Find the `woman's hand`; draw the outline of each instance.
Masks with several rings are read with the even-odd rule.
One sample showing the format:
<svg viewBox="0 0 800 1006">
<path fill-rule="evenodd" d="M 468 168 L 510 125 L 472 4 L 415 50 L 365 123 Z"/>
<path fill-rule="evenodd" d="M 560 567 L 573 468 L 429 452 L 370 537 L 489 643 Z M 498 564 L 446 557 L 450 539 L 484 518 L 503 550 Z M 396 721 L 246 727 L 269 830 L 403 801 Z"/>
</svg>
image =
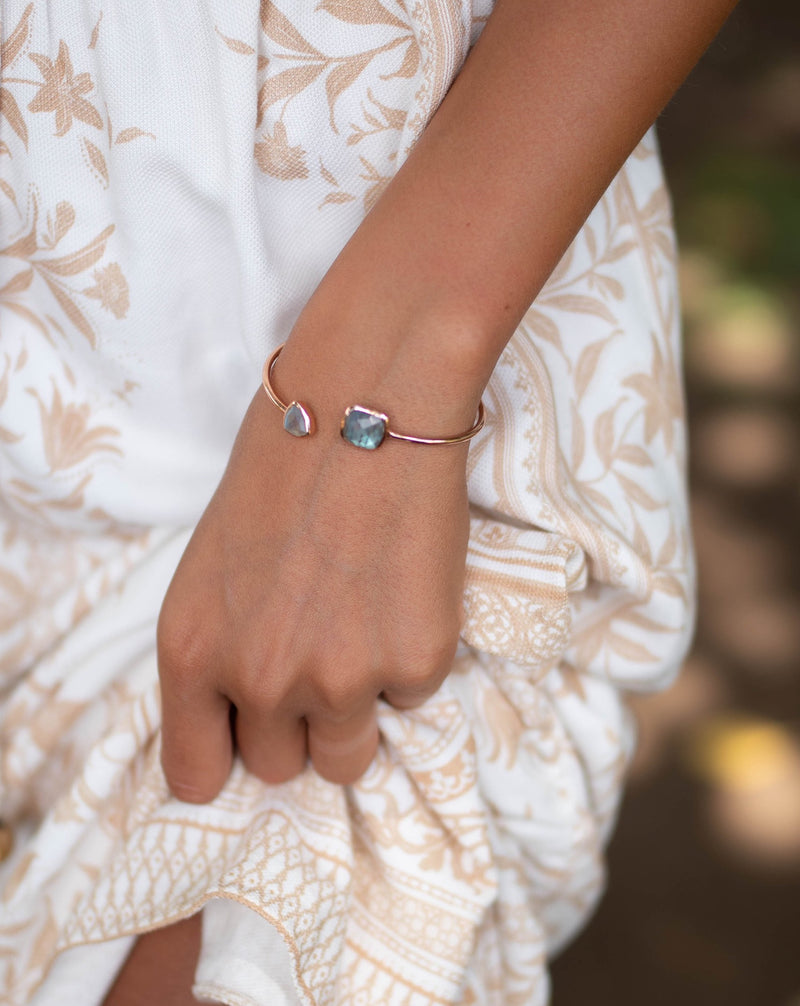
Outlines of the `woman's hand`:
<svg viewBox="0 0 800 1006">
<path fill-rule="evenodd" d="M 450 668 L 460 627 L 468 522 L 465 470 L 467 446 L 421 446 L 389 440 L 372 453 L 343 442 L 331 421 L 309 438 L 295 439 L 282 430 L 280 413 L 260 389 L 248 409 L 220 484 L 194 532 L 165 596 L 158 625 L 158 652 L 163 704 L 163 766 L 172 792 L 183 801 L 208 802 L 222 789 L 230 771 L 235 744 L 247 768 L 270 784 L 288 780 L 303 770 L 309 758 L 322 777 L 341 784 L 356 781 L 368 766 L 377 747 L 376 700 L 380 694 L 397 707 L 416 706 L 436 691 Z"/>
<path fill-rule="evenodd" d="M 376 749 L 375 698 L 382 693 L 395 705 L 413 705 L 435 691 L 451 664 L 459 628 L 468 525 L 465 477 L 467 446 L 427 447 L 390 441 L 372 455 L 338 439 L 336 393 L 354 392 L 347 402 L 402 409 L 397 419 L 420 417 L 407 431 L 447 436 L 472 424 L 475 408 L 503 347 L 604 189 L 719 27 L 736 0 L 683 0 L 669 4 L 618 0 L 598 6 L 575 0 L 497 0 L 485 29 L 418 143 L 314 292 L 280 359 L 287 385 L 321 406 L 319 434 L 298 442 L 284 434 L 275 408 L 259 390 L 247 414 L 224 477 L 194 533 L 168 591 L 159 622 L 158 643 L 163 702 L 163 764 L 174 794 L 189 801 L 212 799 L 229 775 L 234 737 L 246 766 L 269 782 L 289 779 L 303 768 L 308 754 L 322 776 L 342 783 L 358 778 Z"/>
</svg>

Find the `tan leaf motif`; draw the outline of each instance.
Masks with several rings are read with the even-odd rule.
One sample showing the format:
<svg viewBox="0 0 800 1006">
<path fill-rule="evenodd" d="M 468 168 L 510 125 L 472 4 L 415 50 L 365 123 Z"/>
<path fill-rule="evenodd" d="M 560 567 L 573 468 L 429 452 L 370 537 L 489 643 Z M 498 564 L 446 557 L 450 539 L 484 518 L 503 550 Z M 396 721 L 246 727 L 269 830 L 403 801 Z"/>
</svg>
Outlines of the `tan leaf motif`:
<svg viewBox="0 0 800 1006">
<path fill-rule="evenodd" d="M 586 223 L 583 229 L 583 233 L 591 259 L 595 260 L 597 253 L 597 247 L 596 238 L 592 226 L 588 223 Z"/>
<path fill-rule="evenodd" d="M 644 645 L 629 639 L 617 633 L 611 632 L 607 636 L 607 641 L 611 649 L 619 655 L 628 660 L 640 663 L 654 663 L 659 659 L 649 651 Z"/>
<path fill-rule="evenodd" d="M 649 444 L 659 431 L 663 434 L 665 444 L 668 452 L 672 453 L 674 448 L 674 421 L 682 415 L 682 388 L 677 366 L 671 357 L 666 361 L 654 334 L 652 334 L 653 358 L 651 374 L 636 373 L 624 379 L 621 384 L 636 391 L 645 400 L 645 441 Z"/>
<path fill-rule="evenodd" d="M 675 557 L 677 551 L 678 539 L 675 525 L 673 522 L 670 526 L 670 530 L 667 538 L 660 549 L 657 559 L 657 565 L 661 567 L 668 566 Z"/>
<path fill-rule="evenodd" d="M 688 603 L 686 592 L 682 584 L 676 577 L 663 573 L 659 573 L 654 579 L 654 588 L 659 591 L 674 597 L 678 597 L 686 603 Z"/>
<path fill-rule="evenodd" d="M 625 291 L 623 285 L 615 278 L 596 272 L 590 275 L 592 282 L 600 287 L 604 291 L 615 299 L 620 300 L 624 299 Z"/>
<path fill-rule="evenodd" d="M 573 470 L 577 472 L 584 459 L 585 449 L 585 433 L 583 420 L 574 402 L 570 402 L 572 418 L 571 441 L 572 464 Z"/>
<path fill-rule="evenodd" d="M 103 16 L 103 12 L 101 10 L 90 37 L 90 41 L 87 49 L 92 50 L 96 48 L 98 40 L 100 26 Z"/>
<path fill-rule="evenodd" d="M 375 204 L 390 181 L 390 177 L 381 175 L 376 166 L 363 156 L 359 159 L 366 170 L 359 176 L 365 180 L 373 183 L 366 191 L 363 198 L 365 212 L 369 212 Z"/>
<path fill-rule="evenodd" d="M 55 243 L 59 242 L 73 225 L 75 218 L 75 211 L 71 204 L 65 201 L 60 201 L 56 207 L 56 216 L 54 233 Z"/>
<path fill-rule="evenodd" d="M 271 0 L 261 0 L 260 7 L 260 18 L 262 30 L 268 37 L 281 46 L 295 52 L 319 56 L 322 59 L 322 54 L 309 43 L 282 12 L 275 5 Z"/>
<path fill-rule="evenodd" d="M 652 511 L 660 509 L 663 505 L 659 503 L 654 499 L 640 486 L 635 482 L 617 471 L 614 474 L 627 495 L 638 504 L 648 510 Z"/>
<path fill-rule="evenodd" d="M 371 89 L 368 89 L 367 94 L 370 101 L 379 109 L 390 129 L 401 130 L 404 128 L 407 118 L 407 110 L 400 108 L 395 108 L 384 104 L 375 97 Z"/>
<path fill-rule="evenodd" d="M 7 144 L 2 140 L 0 140 L 0 155 L 6 155 L 11 156 L 11 151 Z M 15 203 L 17 201 L 14 199 Z"/>
<path fill-rule="evenodd" d="M 534 332 L 536 336 L 550 342 L 560 350 L 563 351 L 559 328 L 551 318 L 542 312 L 532 307 L 528 309 L 523 320 L 523 324 Z"/>
<path fill-rule="evenodd" d="M 7 302 L 4 307 L 26 320 L 40 331 L 46 338 L 49 342 L 53 341 L 45 323 L 38 315 L 25 305 L 12 302 Z"/>
<path fill-rule="evenodd" d="M 117 136 L 114 142 L 116 144 L 125 144 L 137 138 L 145 136 L 155 140 L 155 137 L 153 134 L 137 127 L 125 127 Z"/>
<path fill-rule="evenodd" d="M 582 350 L 576 365 L 575 378 L 575 386 L 578 402 L 583 397 L 596 371 L 600 357 L 609 340 L 605 338 L 591 343 Z"/>
<path fill-rule="evenodd" d="M 618 225 L 622 226 L 632 222 L 632 212 L 633 198 L 632 193 L 629 198 L 625 183 L 624 174 L 625 169 L 623 167 L 623 172 L 615 179 L 610 188 L 617 216 Z"/>
<path fill-rule="evenodd" d="M 394 73 L 390 74 L 382 75 L 381 79 L 386 80 L 397 78 L 413 78 L 418 71 L 421 59 L 419 46 L 415 38 L 412 37 L 400 66 Z"/>
<path fill-rule="evenodd" d="M 75 211 L 71 204 L 65 201 L 61 201 L 56 205 L 55 222 L 49 212 L 47 216 L 47 235 L 42 244 L 51 249 L 55 247 L 73 225 L 75 218 Z"/>
<path fill-rule="evenodd" d="M 53 917 L 52 909 L 48 903 L 47 919 L 37 935 L 28 963 L 28 968 L 42 968 L 53 957 L 53 950 L 58 941 L 59 933 L 58 927 Z"/>
<path fill-rule="evenodd" d="M 107 166 L 105 158 L 103 154 L 97 146 L 84 137 L 81 140 L 91 165 L 107 186 L 109 182 L 109 178 Z"/>
<path fill-rule="evenodd" d="M 408 24 L 389 11 L 377 0 L 321 0 L 317 9 L 324 10 L 339 20 L 355 24 L 370 25 L 384 24 L 403 29 L 408 29 Z"/>
<path fill-rule="evenodd" d="M 231 38 L 225 35 L 215 26 L 216 32 L 230 50 L 238 54 L 247 55 L 252 55 L 256 52 L 253 47 L 241 40 Z"/>
<path fill-rule="evenodd" d="M 641 467 L 653 467 L 653 463 L 652 459 L 645 449 L 638 444 L 627 443 L 620 445 L 617 451 L 617 457 L 624 462 Z"/>
<path fill-rule="evenodd" d="M 87 319 L 65 291 L 59 286 L 57 282 L 45 276 L 48 287 L 69 320 L 73 325 L 89 342 L 92 347 L 96 349 L 96 336 Z"/>
<path fill-rule="evenodd" d="M 5 353 L 5 362 L 6 364 L 2 376 L 0 379 L 0 408 L 4 405 L 7 397 L 9 386 L 9 374 L 11 369 L 10 364 L 10 357 Z"/>
<path fill-rule="evenodd" d="M 608 498 L 608 497 L 594 488 L 582 482 L 579 484 L 581 496 L 583 496 L 596 506 L 606 510 L 613 514 L 617 511 L 614 506 Z"/>
<path fill-rule="evenodd" d="M 650 568 L 653 564 L 652 552 L 649 541 L 640 523 L 633 513 L 633 535 L 632 542 L 634 550 Z"/>
<path fill-rule="evenodd" d="M 6 366 L 3 373 L 2 378 L 0 378 L 0 407 L 4 404 L 8 395 L 9 382 L 10 359 L 6 353 Z"/>
<path fill-rule="evenodd" d="M 611 467 L 614 450 L 614 419 L 620 400 L 600 414 L 594 422 L 594 442 L 598 455 L 603 462 L 606 468 Z"/>
<path fill-rule="evenodd" d="M 22 491 L 31 494 L 37 494 L 37 490 L 36 487 L 18 478 L 11 478 L 10 484 Z"/>
<path fill-rule="evenodd" d="M 5 117 L 11 128 L 21 140 L 27 150 L 28 138 L 28 133 L 27 126 L 12 92 L 7 87 L 0 87 L 0 117 Z"/>
<path fill-rule="evenodd" d="M 309 86 L 318 78 L 325 68 L 326 64 L 322 62 L 317 62 L 290 68 L 279 73 L 265 81 L 258 93 L 258 105 L 257 126 L 260 124 L 267 109 L 276 102 L 293 97 Z"/>
<path fill-rule="evenodd" d="M 320 208 L 327 204 L 342 204 L 353 201 L 357 198 L 353 195 L 344 191 L 336 191 L 327 193 L 326 195 L 320 204 Z"/>
<path fill-rule="evenodd" d="M 665 186 L 658 187 L 648 201 L 639 211 L 639 216 L 645 220 L 651 220 L 654 218 L 668 216 L 670 209 L 670 204 L 668 195 Z"/>
<path fill-rule="evenodd" d="M 7 68 L 11 66 L 18 56 L 29 36 L 30 28 L 29 19 L 34 7 L 34 3 L 29 3 L 23 12 L 17 25 L 0 48 L 0 68 Z"/>
<path fill-rule="evenodd" d="M 4 179 L 0 179 L 0 189 L 14 205 L 18 209 L 15 193 L 9 184 Z"/>
<path fill-rule="evenodd" d="M 653 227 L 648 229 L 647 235 L 652 243 L 663 255 L 666 259 L 671 260 L 675 254 L 675 245 L 673 240 L 669 233 L 660 227 Z"/>
<path fill-rule="evenodd" d="M 9 257 L 28 259 L 38 250 L 38 244 L 36 236 L 36 232 L 38 224 L 38 206 L 34 197 L 33 204 L 33 219 L 31 227 L 27 233 L 5 248 L 0 250 L 0 254 Z"/>
<path fill-rule="evenodd" d="M 55 275 L 64 276 L 71 276 L 76 275 L 95 264 L 104 254 L 107 240 L 113 232 L 115 225 L 111 224 L 107 227 L 88 244 L 78 251 L 65 256 L 53 259 L 41 259 L 36 262 L 37 267 Z"/>
<path fill-rule="evenodd" d="M 334 107 L 336 100 L 344 90 L 351 86 L 358 77 L 369 64 L 371 58 L 368 53 L 362 53 L 349 58 L 334 69 L 327 77 L 325 82 L 327 99 L 328 101 L 331 127 L 334 133 L 338 133 L 334 118 Z"/>
<path fill-rule="evenodd" d="M 337 188 L 339 184 L 335 177 L 325 166 L 320 159 L 320 172 L 323 179 L 330 185 Z"/>
<path fill-rule="evenodd" d="M 289 146 L 285 124 L 281 120 L 275 123 L 273 134 L 264 133 L 262 142 L 256 143 L 254 149 L 255 159 L 261 171 L 271 176 L 282 180 L 305 179 L 309 174 L 306 158 L 306 151 L 299 146 Z"/>
<path fill-rule="evenodd" d="M 636 243 L 632 241 L 624 241 L 619 244 L 612 247 L 604 253 L 600 262 L 610 264 L 620 259 L 632 251 L 636 248 Z"/>
<path fill-rule="evenodd" d="M 0 297 L 6 296 L 7 297 L 22 292 L 30 287 L 33 277 L 33 269 L 29 268 L 15 274 L 0 290 Z"/>
<path fill-rule="evenodd" d="M 35 851 L 29 851 L 20 859 L 7 881 L 4 890 L 4 899 L 10 902 L 26 875 L 30 867 L 38 855 Z"/>
<path fill-rule="evenodd" d="M 564 294 L 555 294 L 547 296 L 544 302 L 547 306 L 551 306 L 570 313 L 582 313 L 596 316 L 612 324 L 616 324 L 616 319 L 604 302 L 597 298 L 582 294 L 566 293 Z"/>
</svg>

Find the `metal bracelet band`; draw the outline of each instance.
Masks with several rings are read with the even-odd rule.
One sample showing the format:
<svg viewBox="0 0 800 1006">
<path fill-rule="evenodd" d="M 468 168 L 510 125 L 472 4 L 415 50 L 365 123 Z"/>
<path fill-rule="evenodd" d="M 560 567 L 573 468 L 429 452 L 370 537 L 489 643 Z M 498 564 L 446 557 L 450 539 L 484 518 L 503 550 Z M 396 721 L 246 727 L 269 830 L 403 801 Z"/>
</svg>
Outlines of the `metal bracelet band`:
<svg viewBox="0 0 800 1006">
<path fill-rule="evenodd" d="M 471 439 L 484 427 L 485 411 L 481 400 L 478 407 L 476 422 L 469 430 L 452 437 L 435 438 L 400 433 L 391 429 L 388 416 L 384 413 L 359 405 L 353 405 L 347 408 L 340 424 L 340 432 L 343 438 L 355 446 L 374 450 L 388 437 L 409 442 L 429 445 L 462 443 Z M 264 363 L 262 374 L 263 388 L 270 399 L 284 414 L 284 428 L 293 435 L 299 437 L 313 434 L 315 426 L 313 415 L 306 405 L 296 400 L 286 404 L 277 394 L 272 384 L 272 370 L 285 344 L 281 344 Z"/>
</svg>

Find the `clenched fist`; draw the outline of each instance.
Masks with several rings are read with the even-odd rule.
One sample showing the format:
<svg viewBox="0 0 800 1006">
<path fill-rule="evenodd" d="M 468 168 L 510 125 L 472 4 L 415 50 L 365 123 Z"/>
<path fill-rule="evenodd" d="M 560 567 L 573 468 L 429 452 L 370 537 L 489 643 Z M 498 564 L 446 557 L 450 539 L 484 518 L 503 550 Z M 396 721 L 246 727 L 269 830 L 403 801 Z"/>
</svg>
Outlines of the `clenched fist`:
<svg viewBox="0 0 800 1006">
<path fill-rule="evenodd" d="M 270 784 L 285 781 L 302 771 L 309 759 L 322 777 L 341 784 L 357 780 L 370 763 L 377 747 L 376 700 L 380 695 L 398 708 L 418 705 L 436 691 L 451 666 L 461 622 L 468 521 L 465 469 L 468 445 L 422 446 L 388 440 L 374 453 L 344 443 L 330 421 L 310 437 L 295 440 L 282 429 L 280 413 L 259 389 L 246 413 L 222 480 L 198 524 L 173 577 L 161 608 L 157 637 L 163 708 L 163 766 L 172 793 L 183 801 L 207 802 L 223 788 L 237 749 L 248 769 Z"/>
</svg>

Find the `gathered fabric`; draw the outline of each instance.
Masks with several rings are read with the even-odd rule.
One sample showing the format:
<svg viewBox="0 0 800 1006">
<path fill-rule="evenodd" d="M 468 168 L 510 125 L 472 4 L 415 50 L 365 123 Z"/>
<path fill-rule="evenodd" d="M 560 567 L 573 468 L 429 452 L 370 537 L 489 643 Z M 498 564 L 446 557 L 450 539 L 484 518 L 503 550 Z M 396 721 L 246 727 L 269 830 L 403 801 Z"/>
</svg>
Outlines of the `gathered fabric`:
<svg viewBox="0 0 800 1006">
<path fill-rule="evenodd" d="M 485 0 L 142 1 L 115 5 L 98 0 L 3 0 L 0 41 L 0 816 L 14 834 L 14 850 L 0 866 L 0 1004 L 101 1003 L 137 934 L 203 911 L 203 941 L 193 987 L 198 998 L 238 1006 L 415 1006 L 453 1004 L 540 1006 L 548 1001 L 547 959 L 582 926 L 603 890 L 603 857 L 635 736 L 624 693 L 665 687 L 679 670 L 694 628 L 695 568 L 687 504 L 685 420 L 673 229 L 655 137 L 650 130 L 616 177 L 510 340 L 484 394 L 486 425 L 470 444 L 468 475 L 471 521 L 462 636 L 451 673 L 437 694 L 417 710 L 399 711 L 379 701 L 380 750 L 361 781 L 345 788 L 324 781 L 311 769 L 281 786 L 266 785 L 237 762 L 223 791 L 207 806 L 172 799 L 160 766 L 160 709 L 154 632 L 162 598 L 194 526 L 215 489 L 267 356 L 283 341 L 326 270 L 404 160 L 442 99 L 491 11 Z"/>
</svg>

